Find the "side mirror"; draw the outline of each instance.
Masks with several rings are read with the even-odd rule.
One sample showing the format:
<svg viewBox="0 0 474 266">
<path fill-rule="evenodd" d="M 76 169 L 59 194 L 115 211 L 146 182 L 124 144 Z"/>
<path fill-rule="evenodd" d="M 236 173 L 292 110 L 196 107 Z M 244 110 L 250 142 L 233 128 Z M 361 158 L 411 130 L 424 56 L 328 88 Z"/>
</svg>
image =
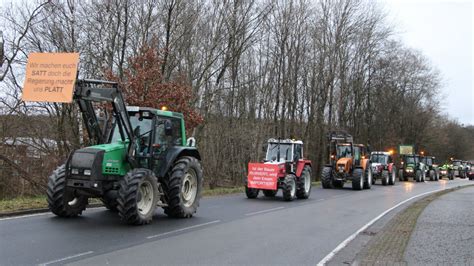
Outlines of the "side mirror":
<svg viewBox="0 0 474 266">
<path fill-rule="evenodd" d="M 191 137 L 187 139 L 187 146 L 191 147 L 195 147 L 196 145 L 196 139 L 193 137 Z"/>
<path fill-rule="evenodd" d="M 173 134 L 173 126 L 171 121 L 169 120 L 165 120 L 164 125 L 164 129 L 166 137 L 167 136 L 172 136 Z"/>
<path fill-rule="evenodd" d="M 265 153 L 266 153 L 267 149 L 267 144 L 262 144 L 262 152 Z"/>
</svg>

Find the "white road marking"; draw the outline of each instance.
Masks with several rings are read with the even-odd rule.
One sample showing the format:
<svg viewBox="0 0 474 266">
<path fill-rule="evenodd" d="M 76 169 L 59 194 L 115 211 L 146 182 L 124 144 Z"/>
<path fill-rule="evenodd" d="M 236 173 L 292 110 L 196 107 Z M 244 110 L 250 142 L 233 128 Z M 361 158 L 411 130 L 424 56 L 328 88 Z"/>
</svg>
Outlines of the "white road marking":
<svg viewBox="0 0 474 266">
<path fill-rule="evenodd" d="M 325 265 L 329 260 L 330 260 L 341 250 L 351 242 L 355 237 L 377 221 L 388 213 L 394 209 L 411 200 L 428 194 L 438 192 L 447 189 L 453 188 L 454 187 L 450 187 L 448 188 L 444 188 L 426 192 L 412 197 L 405 200 L 399 203 L 385 211 L 362 227 L 342 242 L 333 250 L 327 255 L 316 265 L 321 266 Z"/>
<path fill-rule="evenodd" d="M 220 220 L 216 220 L 209 222 L 195 225 L 179 229 L 163 233 L 146 237 L 148 239 L 156 238 L 159 237 L 167 235 L 184 231 L 191 229 L 192 229 L 204 226 L 211 224 L 218 223 L 222 221 Z"/>
<path fill-rule="evenodd" d="M 4 218 L 0 218 L 0 221 L 7 220 L 11 220 L 15 219 L 26 218 L 38 216 L 42 216 L 49 215 L 53 216 L 54 214 L 48 211 L 46 212 L 39 213 L 33 214 L 24 215 L 16 216 L 6 217 Z M 106 208 L 101 206 L 99 207 L 95 207 L 87 208 L 87 210 L 93 210 L 95 209 Z"/>
<path fill-rule="evenodd" d="M 53 215 L 51 214 L 53 213 L 47 212 L 43 213 L 40 213 L 27 215 L 15 216 L 3 218 L 0 218 L 0 221 L 6 220 L 10 220 L 24 218 L 39 216 L 49 215 Z"/>
<path fill-rule="evenodd" d="M 68 260 L 82 256 L 88 255 L 93 253 L 93 251 L 89 251 L 87 252 L 81 253 L 74 255 L 73 255 L 66 257 L 51 261 L 44 263 L 38 265 L 43 266 L 51 264 L 57 263 Z"/>
<path fill-rule="evenodd" d="M 269 212 L 277 210 L 283 209 L 286 207 L 278 207 L 270 209 L 254 212 L 253 212 L 245 214 L 245 216 L 250 216 L 263 213 Z"/>
</svg>

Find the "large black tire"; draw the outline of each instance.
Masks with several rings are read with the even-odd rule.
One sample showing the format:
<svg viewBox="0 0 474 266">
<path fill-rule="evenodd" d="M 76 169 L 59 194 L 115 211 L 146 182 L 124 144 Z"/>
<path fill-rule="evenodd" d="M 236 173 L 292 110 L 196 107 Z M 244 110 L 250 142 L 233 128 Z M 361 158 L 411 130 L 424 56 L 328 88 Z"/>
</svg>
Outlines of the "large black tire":
<svg viewBox="0 0 474 266">
<path fill-rule="evenodd" d="M 122 220 L 123 221 L 128 224 L 141 225 L 151 223 L 160 196 L 158 190 L 158 186 L 157 179 L 151 170 L 142 168 L 137 168 L 128 172 L 119 183 L 119 188 L 117 202 L 117 206 L 118 212 Z"/>
<path fill-rule="evenodd" d="M 251 188 L 250 188 L 246 186 L 245 187 L 245 191 L 247 198 L 252 199 L 253 199 L 257 198 L 259 193 L 259 189 Z"/>
<path fill-rule="evenodd" d="M 309 165 L 305 165 L 301 174 L 301 175 L 297 181 L 297 185 L 296 196 L 299 199 L 308 199 L 310 195 L 311 191 L 311 173 L 312 169 Z"/>
<path fill-rule="evenodd" d="M 275 197 L 277 193 L 278 190 L 262 190 L 263 193 L 265 197 Z M 257 196 L 258 194 L 258 189 L 257 191 Z"/>
<path fill-rule="evenodd" d="M 286 201 L 291 201 L 295 199 L 296 195 L 296 189 L 297 191 L 296 185 L 297 187 L 296 181 L 296 177 L 292 174 L 288 174 L 284 179 L 282 183 L 282 185 L 283 199 Z"/>
<path fill-rule="evenodd" d="M 434 175 L 436 175 L 434 170 L 429 170 L 429 177 L 430 181 L 436 181 L 436 176 Z"/>
<path fill-rule="evenodd" d="M 404 169 L 400 169 L 398 172 L 399 177 L 399 181 L 401 182 L 406 181 L 404 177 L 403 170 Z"/>
<path fill-rule="evenodd" d="M 325 167 L 323 167 L 321 177 L 321 183 L 323 188 L 326 189 L 330 189 L 334 188 L 333 184 L 332 175 L 332 168 L 327 166 Z"/>
<path fill-rule="evenodd" d="M 68 190 L 66 186 L 66 172 L 65 165 L 61 165 L 50 175 L 48 179 L 47 195 L 48 209 L 56 215 L 62 217 L 74 217 L 82 214 L 82 212 L 86 209 L 88 202 L 88 198 L 84 196 L 79 195 L 75 196 L 73 192 Z"/>
<path fill-rule="evenodd" d="M 389 185 L 394 185 L 396 181 L 396 170 L 395 166 L 392 166 L 392 170 L 390 174 L 389 183 Z"/>
<path fill-rule="evenodd" d="M 422 175 L 423 175 L 421 171 L 422 170 L 416 170 L 415 174 L 415 178 L 416 182 L 422 182 Z"/>
<path fill-rule="evenodd" d="M 390 178 L 388 170 L 383 170 L 381 176 L 382 184 L 383 186 L 387 186 L 389 184 L 390 180 Z"/>
<path fill-rule="evenodd" d="M 199 161 L 193 157 L 184 156 L 176 160 L 172 168 L 168 178 L 165 183 L 165 193 L 167 197 L 168 206 L 163 208 L 165 212 L 169 217 L 186 218 L 192 217 L 197 210 L 201 196 L 203 175 L 202 172 L 202 167 Z"/>
<path fill-rule="evenodd" d="M 352 186 L 353 190 L 362 190 L 364 186 L 365 172 L 362 168 L 355 168 L 353 172 Z"/>
<path fill-rule="evenodd" d="M 373 176 L 372 169 L 372 168 L 369 163 L 366 167 L 365 172 L 365 176 L 363 188 L 366 189 L 371 189 Z"/>
</svg>

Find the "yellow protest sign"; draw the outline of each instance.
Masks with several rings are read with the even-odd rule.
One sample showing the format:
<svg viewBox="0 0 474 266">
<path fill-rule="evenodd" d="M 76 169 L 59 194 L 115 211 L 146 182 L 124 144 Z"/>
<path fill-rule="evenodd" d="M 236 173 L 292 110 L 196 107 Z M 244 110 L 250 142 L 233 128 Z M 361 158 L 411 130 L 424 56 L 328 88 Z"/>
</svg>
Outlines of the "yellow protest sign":
<svg viewBox="0 0 474 266">
<path fill-rule="evenodd" d="M 29 56 L 26 71 L 26 76 L 23 88 L 22 100 L 27 101 L 56 102 L 72 102 L 73 97 L 73 93 L 79 59 L 79 53 L 31 53 Z"/>
</svg>

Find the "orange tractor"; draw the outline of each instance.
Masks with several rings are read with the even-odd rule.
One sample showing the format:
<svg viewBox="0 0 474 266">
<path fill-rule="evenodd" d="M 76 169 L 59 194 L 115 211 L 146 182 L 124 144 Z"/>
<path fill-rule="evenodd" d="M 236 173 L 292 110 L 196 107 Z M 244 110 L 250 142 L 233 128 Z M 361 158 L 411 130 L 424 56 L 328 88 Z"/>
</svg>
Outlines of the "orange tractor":
<svg viewBox="0 0 474 266">
<path fill-rule="evenodd" d="M 323 189 L 338 188 L 342 188 L 345 182 L 350 181 L 352 182 L 352 188 L 355 190 L 370 189 L 372 184 L 372 171 L 367 149 L 363 144 L 353 144 L 353 137 L 348 133 L 341 131 L 333 131 L 328 134 L 328 162 L 322 169 L 321 181 Z"/>
</svg>

